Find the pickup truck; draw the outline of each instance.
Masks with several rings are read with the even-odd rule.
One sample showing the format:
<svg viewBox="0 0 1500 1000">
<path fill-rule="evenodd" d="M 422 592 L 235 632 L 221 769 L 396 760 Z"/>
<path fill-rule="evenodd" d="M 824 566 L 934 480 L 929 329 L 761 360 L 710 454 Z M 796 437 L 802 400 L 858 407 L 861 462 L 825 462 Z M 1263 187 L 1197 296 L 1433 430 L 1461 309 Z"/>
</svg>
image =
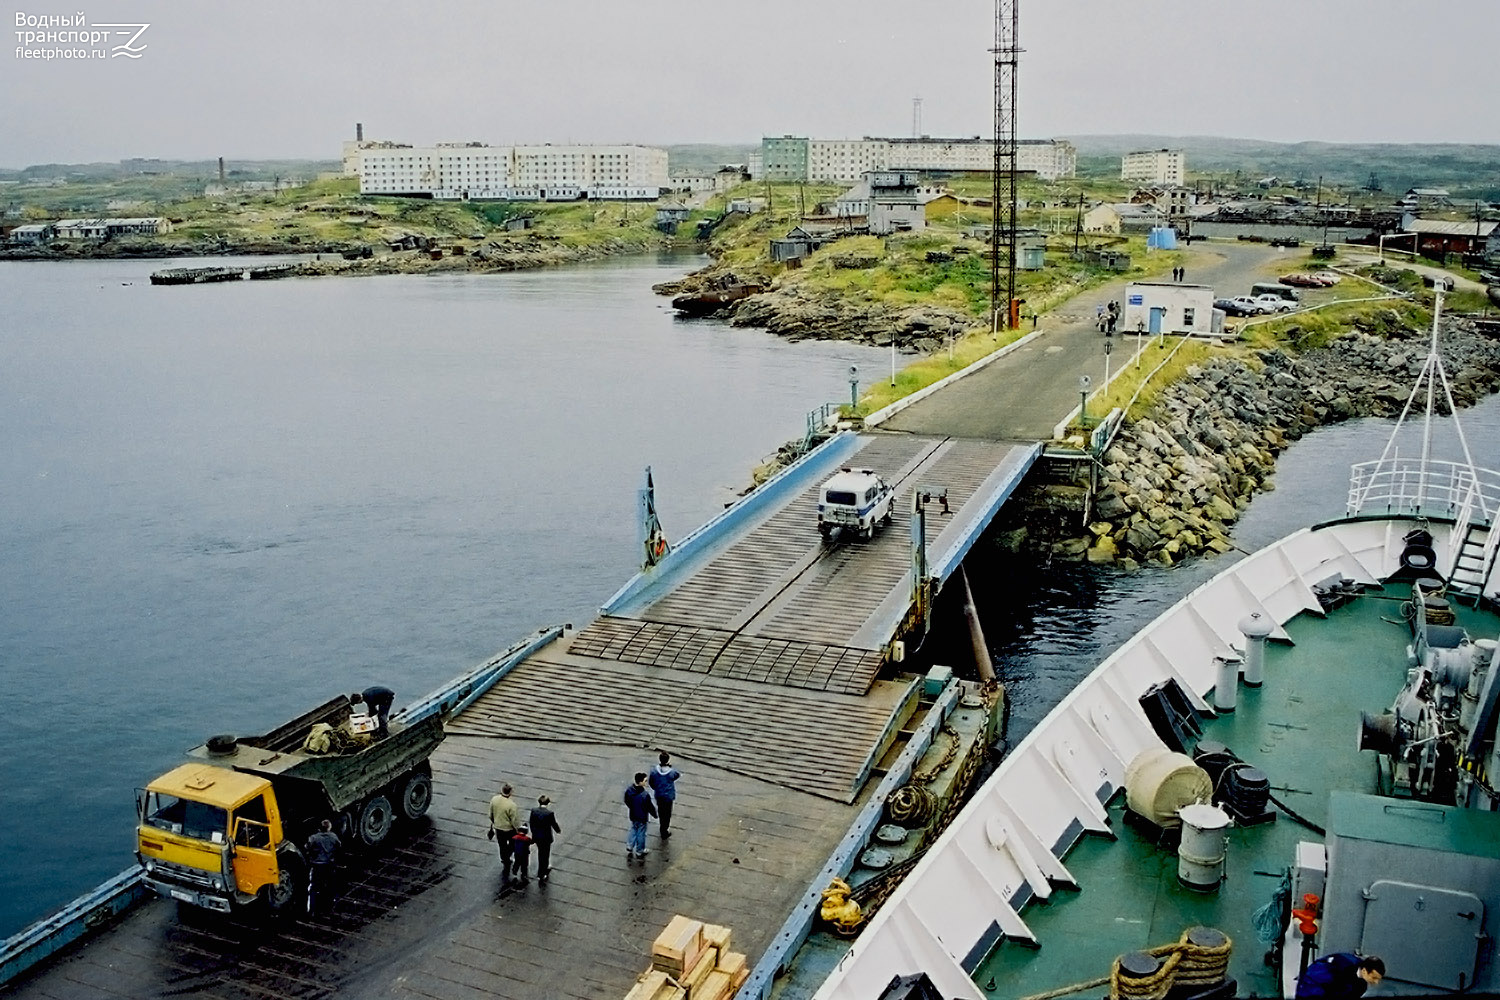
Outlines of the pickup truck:
<svg viewBox="0 0 1500 1000">
<path fill-rule="evenodd" d="M 871 469 L 855 469 L 846 467 L 826 481 L 820 489 L 817 510 L 819 531 L 826 540 L 837 529 L 842 529 L 867 540 L 873 537 L 877 525 L 891 524 L 894 499 L 894 489 Z"/>
<path fill-rule="evenodd" d="M 433 797 L 429 756 L 445 736 L 441 716 L 435 714 L 407 724 L 392 720 L 383 737 L 361 732 L 367 718 L 342 694 L 265 735 L 245 738 L 217 736 L 187 753 L 192 760 L 165 773 L 137 792 L 137 856 L 149 885 L 159 894 L 190 905 L 226 913 L 261 903 L 273 911 L 289 910 L 306 888 L 306 869 L 301 846 L 324 818 L 332 820 L 340 837 L 374 847 L 385 840 L 397 815 L 412 821 L 424 815 Z"/>
</svg>

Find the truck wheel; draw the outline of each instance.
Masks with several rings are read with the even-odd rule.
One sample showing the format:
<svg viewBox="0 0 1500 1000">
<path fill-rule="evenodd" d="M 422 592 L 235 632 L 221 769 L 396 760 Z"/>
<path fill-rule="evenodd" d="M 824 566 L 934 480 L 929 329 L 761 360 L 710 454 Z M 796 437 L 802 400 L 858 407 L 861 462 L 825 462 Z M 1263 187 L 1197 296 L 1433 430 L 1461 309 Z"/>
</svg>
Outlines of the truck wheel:
<svg viewBox="0 0 1500 1000">
<path fill-rule="evenodd" d="M 893 515 L 889 507 L 883 516 L 881 523 L 885 526 L 890 526 L 893 522 Z"/>
<path fill-rule="evenodd" d="M 365 802 L 360 811 L 358 819 L 358 834 L 363 843 L 372 847 L 379 845 L 390 831 L 393 820 L 393 811 L 389 801 L 385 795 L 377 794 Z"/>
<path fill-rule="evenodd" d="M 269 910 L 274 914 L 282 914 L 295 912 L 297 903 L 306 887 L 306 873 L 300 857 L 292 851 L 282 851 L 277 854 L 279 876 L 277 883 L 266 886 L 260 892 Z"/>
<path fill-rule="evenodd" d="M 402 786 L 398 799 L 402 815 L 409 820 L 416 820 L 425 814 L 431 802 L 432 796 L 432 784 L 429 776 L 421 772 L 414 772 L 406 778 Z"/>
</svg>

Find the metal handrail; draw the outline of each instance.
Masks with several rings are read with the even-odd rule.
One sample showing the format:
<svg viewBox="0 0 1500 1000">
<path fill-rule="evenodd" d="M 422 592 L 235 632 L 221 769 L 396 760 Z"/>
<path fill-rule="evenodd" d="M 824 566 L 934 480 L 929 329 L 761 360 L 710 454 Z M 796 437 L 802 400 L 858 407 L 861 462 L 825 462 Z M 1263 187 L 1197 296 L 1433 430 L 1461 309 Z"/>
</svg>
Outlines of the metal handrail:
<svg viewBox="0 0 1500 1000">
<path fill-rule="evenodd" d="M 1465 504 L 1472 505 L 1471 519 L 1476 523 L 1491 524 L 1500 508 L 1500 472 L 1486 469 L 1474 469 L 1465 463 L 1396 459 L 1359 463 L 1352 466 L 1347 512 L 1349 516 L 1377 511 L 1388 513 L 1452 516 Z"/>
</svg>

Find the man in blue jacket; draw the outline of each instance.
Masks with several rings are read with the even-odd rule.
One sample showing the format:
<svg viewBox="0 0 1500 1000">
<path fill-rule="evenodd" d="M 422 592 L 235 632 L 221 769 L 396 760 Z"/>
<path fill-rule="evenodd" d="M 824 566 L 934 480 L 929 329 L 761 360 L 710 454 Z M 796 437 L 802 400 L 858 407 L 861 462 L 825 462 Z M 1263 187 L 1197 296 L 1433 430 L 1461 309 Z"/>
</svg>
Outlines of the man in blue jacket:
<svg viewBox="0 0 1500 1000">
<path fill-rule="evenodd" d="M 670 838 L 670 825 L 675 796 L 675 783 L 681 776 L 680 772 L 670 764 L 670 755 L 662 751 L 659 756 L 659 763 L 647 776 L 654 795 L 660 823 L 660 835 L 663 840 Z"/>
<path fill-rule="evenodd" d="M 648 819 L 652 816 L 657 816 L 657 812 L 646 786 L 647 773 L 638 771 L 635 775 L 634 783 L 626 789 L 623 799 L 628 811 L 631 826 L 627 841 L 627 862 L 633 858 L 644 859 L 647 853 L 645 845 Z"/>
<path fill-rule="evenodd" d="M 1385 976 L 1385 965 L 1380 958 L 1373 956 L 1359 956 L 1348 952 L 1325 955 L 1312 962 L 1299 977 L 1295 996 L 1300 1000 L 1304 998 L 1337 998 L 1341 1000 L 1353 1000 L 1363 996 L 1369 986 L 1377 985 Z"/>
</svg>

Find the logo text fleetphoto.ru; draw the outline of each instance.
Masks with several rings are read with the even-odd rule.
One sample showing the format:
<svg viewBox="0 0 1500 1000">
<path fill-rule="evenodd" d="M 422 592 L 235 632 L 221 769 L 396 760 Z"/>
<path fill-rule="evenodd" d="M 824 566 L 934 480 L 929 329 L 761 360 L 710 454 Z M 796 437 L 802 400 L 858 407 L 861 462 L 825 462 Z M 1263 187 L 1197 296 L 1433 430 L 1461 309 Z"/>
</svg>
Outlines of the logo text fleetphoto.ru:
<svg viewBox="0 0 1500 1000">
<path fill-rule="evenodd" d="M 86 15 L 81 12 L 65 15 L 17 13 L 15 17 L 15 57 L 19 59 L 75 61 L 119 58 L 140 59 L 147 47 L 142 37 L 151 24 L 138 22 L 101 22 L 90 24 Z"/>
</svg>

